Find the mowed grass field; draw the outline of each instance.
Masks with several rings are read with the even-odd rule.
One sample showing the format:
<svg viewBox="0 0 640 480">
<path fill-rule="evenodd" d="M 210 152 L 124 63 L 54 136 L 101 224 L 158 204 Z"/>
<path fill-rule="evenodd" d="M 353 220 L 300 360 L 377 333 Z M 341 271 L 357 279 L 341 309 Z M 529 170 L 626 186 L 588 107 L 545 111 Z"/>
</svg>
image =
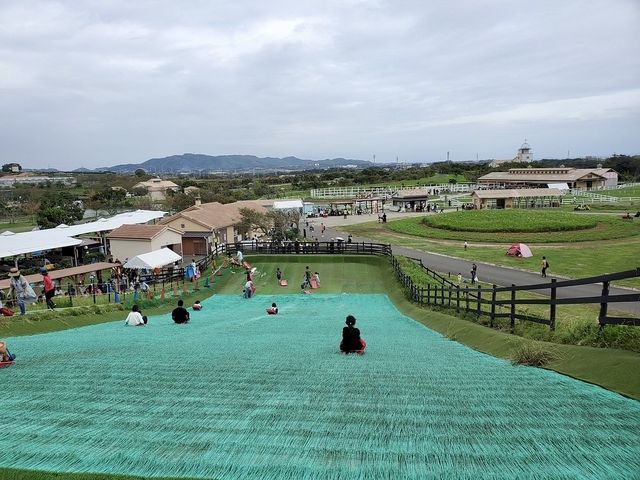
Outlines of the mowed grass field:
<svg viewBox="0 0 640 480">
<path fill-rule="evenodd" d="M 615 216 L 576 214 L 559 211 L 533 211 L 498 210 L 489 212 L 485 211 L 454 212 L 392 221 L 386 224 L 367 223 L 342 227 L 349 233 L 382 242 L 493 264 L 531 271 L 539 271 L 541 256 L 547 256 L 552 274 L 562 277 L 580 278 L 629 270 L 640 266 L 640 221 L 623 220 Z M 507 257 L 506 252 L 512 243 L 523 242 L 531 247 L 534 256 L 530 258 Z M 573 223 L 576 229 L 554 231 L 558 224 L 557 219 Z M 640 288 L 640 279 L 620 280 L 619 285 Z M 594 220 L 598 223 L 596 227 L 588 227 Z M 469 243 L 468 249 L 464 249 L 464 240 Z M 429 226 L 422 221 L 428 217 Z M 447 228 L 436 228 L 430 225 L 442 226 Z"/>
</svg>

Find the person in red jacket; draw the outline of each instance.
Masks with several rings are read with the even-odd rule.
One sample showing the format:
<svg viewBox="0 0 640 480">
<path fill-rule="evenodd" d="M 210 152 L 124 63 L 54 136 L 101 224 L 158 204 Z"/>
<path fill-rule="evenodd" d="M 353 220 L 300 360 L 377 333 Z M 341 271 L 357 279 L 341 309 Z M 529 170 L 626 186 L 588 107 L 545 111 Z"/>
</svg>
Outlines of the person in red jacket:
<svg viewBox="0 0 640 480">
<path fill-rule="evenodd" d="M 44 267 L 39 270 L 43 277 L 44 290 L 47 307 L 51 310 L 54 310 L 56 306 L 52 300 L 55 295 L 55 287 L 53 282 L 49 275 L 48 271 Z"/>
</svg>

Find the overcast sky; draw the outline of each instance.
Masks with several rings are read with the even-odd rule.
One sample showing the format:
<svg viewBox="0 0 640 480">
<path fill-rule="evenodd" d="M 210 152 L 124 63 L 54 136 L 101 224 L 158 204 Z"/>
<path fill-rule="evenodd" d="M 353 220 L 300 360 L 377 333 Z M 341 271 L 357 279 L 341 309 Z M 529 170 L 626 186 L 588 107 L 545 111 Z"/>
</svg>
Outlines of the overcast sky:
<svg viewBox="0 0 640 480">
<path fill-rule="evenodd" d="M 389 161 L 436 161 L 445 159 L 448 150 L 453 160 L 511 158 L 526 136 L 537 158 L 566 158 L 568 150 L 572 156 L 640 153 L 640 0 L 463 1 L 343 0 L 302 1 L 298 0 L 181 0 L 78 0 L 60 1 L 0 0 L 0 163 L 19 162 L 26 168 L 51 167 L 66 169 L 133 163 L 184 152 L 212 154 L 252 154 L 260 156 L 295 156 L 312 159 L 340 157 Z"/>
</svg>

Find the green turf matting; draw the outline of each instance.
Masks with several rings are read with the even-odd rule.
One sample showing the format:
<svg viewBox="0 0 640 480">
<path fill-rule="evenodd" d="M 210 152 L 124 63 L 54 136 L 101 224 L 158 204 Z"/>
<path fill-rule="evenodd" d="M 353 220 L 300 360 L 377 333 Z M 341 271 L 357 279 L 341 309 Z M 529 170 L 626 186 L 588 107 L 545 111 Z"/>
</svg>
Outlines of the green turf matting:
<svg viewBox="0 0 640 480">
<path fill-rule="evenodd" d="M 193 313 L 190 325 L 174 325 L 168 316 L 151 317 L 149 327 L 125 327 L 121 321 L 36 336 L 8 339 L 19 360 L 15 366 L 0 370 L 0 466 L 58 472 L 92 472 L 155 476 L 181 476 L 229 479 L 531 478 L 632 478 L 640 473 L 640 403 L 588 384 L 541 369 L 514 366 L 451 341 L 400 314 L 385 295 L 298 295 L 274 297 L 259 295 L 247 301 L 239 296 L 217 295 L 204 302 L 204 310 Z M 339 354 L 338 345 L 345 314 L 354 314 L 368 346 L 365 356 Z M 282 313 L 269 317 L 264 309 L 276 300 Z"/>
</svg>

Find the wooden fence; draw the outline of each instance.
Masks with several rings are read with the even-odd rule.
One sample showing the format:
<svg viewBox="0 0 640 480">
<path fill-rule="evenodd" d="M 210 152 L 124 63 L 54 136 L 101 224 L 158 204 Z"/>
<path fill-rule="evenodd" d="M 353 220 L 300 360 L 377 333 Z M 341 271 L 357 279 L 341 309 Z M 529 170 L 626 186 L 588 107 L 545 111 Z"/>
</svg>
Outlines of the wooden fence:
<svg viewBox="0 0 640 480">
<path fill-rule="evenodd" d="M 557 305 L 600 304 L 598 319 L 601 328 L 608 324 L 640 326 L 640 318 L 608 316 L 608 304 L 623 302 L 640 302 L 640 293 L 609 295 L 611 281 L 640 277 L 640 268 L 617 273 L 573 280 L 559 281 L 552 278 L 550 282 L 528 285 L 499 287 L 494 285 L 490 288 L 462 286 L 453 283 L 441 275 L 424 266 L 421 261 L 417 260 L 425 273 L 441 282 L 441 286 L 419 287 L 409 275 L 405 274 L 396 258 L 392 256 L 392 264 L 397 277 L 407 291 L 411 300 L 423 305 L 442 306 L 453 309 L 459 314 L 464 311 L 481 315 L 488 315 L 492 327 L 496 318 L 509 318 L 512 330 L 516 320 L 527 321 L 548 325 L 551 329 L 555 329 Z M 601 294 L 596 296 L 563 298 L 558 298 L 558 289 L 574 286 L 597 284 L 602 284 Z M 547 319 L 516 312 L 516 305 L 549 305 L 549 311 Z M 538 290 L 550 290 L 550 298 L 518 298 L 518 292 L 528 292 Z M 497 294 L 501 292 L 509 292 L 509 299 L 498 299 Z M 508 307 L 509 313 L 498 312 L 497 307 Z M 487 304 L 488 312 L 481 307 Z"/>
</svg>

